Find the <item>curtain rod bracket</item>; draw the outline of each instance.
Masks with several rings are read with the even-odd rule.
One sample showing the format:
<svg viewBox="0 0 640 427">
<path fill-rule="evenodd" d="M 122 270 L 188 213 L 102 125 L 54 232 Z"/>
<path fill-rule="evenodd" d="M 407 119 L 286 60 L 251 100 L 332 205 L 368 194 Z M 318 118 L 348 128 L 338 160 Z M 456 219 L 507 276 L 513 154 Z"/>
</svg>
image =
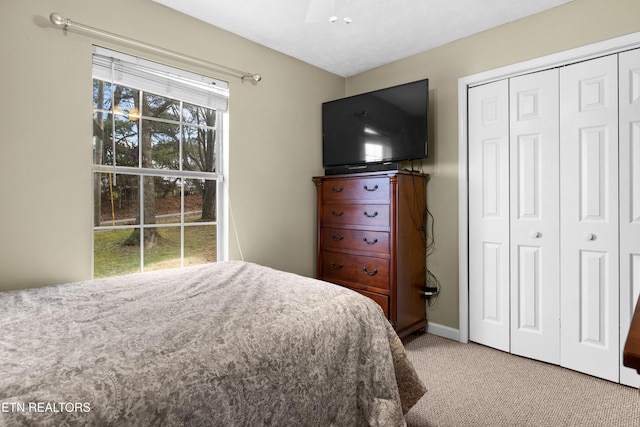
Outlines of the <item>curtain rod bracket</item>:
<svg viewBox="0 0 640 427">
<path fill-rule="evenodd" d="M 62 29 L 65 36 L 70 27 L 89 33 L 94 34 L 131 45 L 187 61 L 219 71 L 239 77 L 243 83 L 247 79 L 252 83 L 256 84 L 262 80 L 262 76 L 257 73 L 250 73 L 219 64 L 200 59 L 149 44 L 105 31 L 78 23 L 64 17 L 57 13 L 50 13 L 50 21 L 53 25 Z"/>
</svg>

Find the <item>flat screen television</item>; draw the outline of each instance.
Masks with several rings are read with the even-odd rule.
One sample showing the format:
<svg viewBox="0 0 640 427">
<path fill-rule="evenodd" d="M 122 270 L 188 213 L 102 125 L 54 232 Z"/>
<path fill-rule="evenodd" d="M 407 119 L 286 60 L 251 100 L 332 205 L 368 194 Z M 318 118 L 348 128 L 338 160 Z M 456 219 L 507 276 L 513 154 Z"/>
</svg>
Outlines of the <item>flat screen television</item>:
<svg viewBox="0 0 640 427">
<path fill-rule="evenodd" d="M 323 165 L 326 174 L 347 173 L 374 170 L 397 169 L 401 161 L 422 159 L 428 157 L 427 141 L 428 137 L 428 95 L 429 87 L 428 78 L 413 82 L 322 103 L 323 154 Z"/>
</svg>

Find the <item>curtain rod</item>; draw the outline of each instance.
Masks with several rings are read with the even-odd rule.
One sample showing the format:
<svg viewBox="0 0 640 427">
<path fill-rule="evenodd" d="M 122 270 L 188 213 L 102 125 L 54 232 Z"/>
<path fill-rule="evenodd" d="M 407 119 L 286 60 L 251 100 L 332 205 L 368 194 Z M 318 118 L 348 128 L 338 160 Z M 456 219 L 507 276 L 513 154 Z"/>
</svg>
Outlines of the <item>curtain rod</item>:
<svg viewBox="0 0 640 427">
<path fill-rule="evenodd" d="M 170 56 L 182 60 L 186 60 L 196 64 L 220 71 L 237 75 L 243 81 L 248 80 L 253 83 L 258 83 L 263 77 L 259 74 L 246 72 L 190 56 L 132 39 L 79 23 L 63 17 L 57 13 L 50 14 L 50 22 L 57 27 L 62 28 L 66 36 L 68 28 L 75 28 L 82 31 L 104 37 L 155 52 Z"/>
</svg>

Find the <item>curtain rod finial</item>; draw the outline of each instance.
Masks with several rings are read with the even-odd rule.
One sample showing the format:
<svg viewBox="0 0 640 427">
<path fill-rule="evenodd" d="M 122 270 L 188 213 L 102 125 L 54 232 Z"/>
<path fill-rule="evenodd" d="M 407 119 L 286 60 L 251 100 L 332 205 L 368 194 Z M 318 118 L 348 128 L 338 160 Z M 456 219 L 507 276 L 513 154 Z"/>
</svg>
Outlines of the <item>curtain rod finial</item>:
<svg viewBox="0 0 640 427">
<path fill-rule="evenodd" d="M 242 82 L 243 81 L 246 79 L 250 80 L 253 83 L 257 83 L 261 81 L 262 80 L 262 76 L 261 75 L 256 73 L 257 74 L 246 74 L 241 77 Z"/>
<path fill-rule="evenodd" d="M 56 13 L 51 13 L 50 16 L 50 22 L 56 26 L 61 27 L 67 25 L 68 25 L 68 20 L 61 16 L 60 14 Z"/>
</svg>

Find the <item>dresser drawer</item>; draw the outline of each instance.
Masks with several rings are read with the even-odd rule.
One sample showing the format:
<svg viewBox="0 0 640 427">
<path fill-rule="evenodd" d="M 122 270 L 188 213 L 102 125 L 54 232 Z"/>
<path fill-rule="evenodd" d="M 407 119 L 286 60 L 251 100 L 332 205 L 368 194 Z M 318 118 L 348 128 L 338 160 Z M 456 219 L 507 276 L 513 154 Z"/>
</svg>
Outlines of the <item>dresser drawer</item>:
<svg viewBox="0 0 640 427">
<path fill-rule="evenodd" d="M 371 299 L 381 306 L 382 309 L 386 318 L 389 319 L 389 297 L 385 295 L 378 294 L 366 291 L 355 289 L 351 289 L 356 292 Z"/>
<path fill-rule="evenodd" d="M 371 252 L 381 254 L 390 254 L 389 232 L 373 231 L 333 228 L 328 227 L 322 229 L 322 249 L 345 250 L 343 249 Z"/>
<path fill-rule="evenodd" d="M 377 226 L 390 227 L 390 209 L 389 205 L 345 204 L 325 204 L 322 209 L 322 225 L 334 225 L 341 226 L 350 225 Z"/>
<path fill-rule="evenodd" d="M 329 281 L 349 282 L 382 289 L 389 290 L 389 260 L 387 259 L 353 255 L 329 251 L 322 251 L 322 262 L 323 270 L 322 279 Z"/>
<path fill-rule="evenodd" d="M 373 177 L 371 178 L 345 179 L 334 179 L 324 182 L 322 190 L 322 196 L 325 203 L 329 203 L 335 201 L 346 201 L 350 200 L 367 201 L 375 200 L 380 201 L 386 201 L 390 199 L 389 184 L 389 178 L 385 177 Z"/>
</svg>

